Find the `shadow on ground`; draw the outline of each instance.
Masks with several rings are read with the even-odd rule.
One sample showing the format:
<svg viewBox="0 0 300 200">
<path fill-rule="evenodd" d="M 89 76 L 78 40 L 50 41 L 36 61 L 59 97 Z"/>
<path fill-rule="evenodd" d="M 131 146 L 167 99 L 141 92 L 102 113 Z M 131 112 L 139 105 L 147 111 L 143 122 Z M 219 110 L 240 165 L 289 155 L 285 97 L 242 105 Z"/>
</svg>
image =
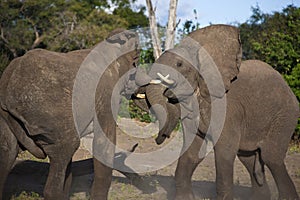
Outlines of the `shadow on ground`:
<svg viewBox="0 0 300 200">
<path fill-rule="evenodd" d="M 9 200 L 13 196 L 18 196 L 23 191 L 39 193 L 41 197 L 46 180 L 50 163 L 46 163 L 27 160 L 29 161 L 20 161 L 16 163 L 8 178 L 4 192 L 4 200 Z M 172 176 L 156 175 L 142 175 L 126 173 L 123 173 L 124 176 L 113 176 L 113 182 L 121 183 L 127 185 L 133 184 L 141 194 L 153 194 L 158 192 L 159 188 L 166 192 L 166 198 L 169 200 L 173 199 L 175 192 L 175 184 Z M 77 161 L 73 162 L 72 167 L 73 177 L 72 194 L 73 196 L 79 193 L 84 193 L 88 195 L 93 179 L 93 168 L 92 159 L 87 159 L 85 160 Z M 215 183 L 210 181 L 193 181 L 193 189 L 197 199 L 209 199 L 214 198 L 216 194 Z M 236 185 L 235 188 L 235 199 L 246 199 L 250 194 L 250 188 Z M 75 199 L 85 199 L 80 196 Z"/>
</svg>

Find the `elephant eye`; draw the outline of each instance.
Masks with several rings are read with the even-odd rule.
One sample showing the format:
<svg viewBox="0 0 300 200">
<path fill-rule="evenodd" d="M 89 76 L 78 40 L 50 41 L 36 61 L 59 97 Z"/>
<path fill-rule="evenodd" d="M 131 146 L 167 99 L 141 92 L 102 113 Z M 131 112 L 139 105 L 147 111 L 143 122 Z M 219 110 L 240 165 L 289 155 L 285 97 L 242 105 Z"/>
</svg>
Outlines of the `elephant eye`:
<svg viewBox="0 0 300 200">
<path fill-rule="evenodd" d="M 182 66 L 182 62 L 177 62 L 176 65 L 177 67 L 181 67 Z"/>
</svg>

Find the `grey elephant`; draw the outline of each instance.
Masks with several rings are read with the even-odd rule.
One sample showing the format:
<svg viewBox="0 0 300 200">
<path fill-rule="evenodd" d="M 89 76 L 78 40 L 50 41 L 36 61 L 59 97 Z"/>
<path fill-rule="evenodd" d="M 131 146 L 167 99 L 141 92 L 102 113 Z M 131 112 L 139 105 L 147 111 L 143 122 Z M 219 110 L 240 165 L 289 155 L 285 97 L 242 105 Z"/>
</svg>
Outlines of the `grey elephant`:
<svg viewBox="0 0 300 200">
<path fill-rule="evenodd" d="M 2 199 L 2 191 L 8 174 L 17 156 L 19 150 L 27 150 L 39 159 L 48 156 L 50 160 L 50 169 L 44 191 L 44 199 L 52 200 L 68 199 L 72 175 L 70 169 L 73 155 L 79 146 L 81 137 L 95 130 L 94 124 L 99 124 L 102 128 L 95 132 L 94 149 L 94 180 L 91 195 L 91 199 L 106 199 L 111 182 L 112 172 L 111 166 L 101 161 L 101 157 L 111 162 L 114 154 L 114 145 L 116 138 L 116 124 L 112 114 L 112 102 L 111 98 L 114 87 L 121 77 L 131 73 L 125 73 L 135 67 L 139 53 L 138 46 L 138 37 L 134 32 L 117 30 L 108 38 L 92 50 L 82 50 L 66 53 L 58 53 L 40 49 L 31 50 L 23 56 L 12 61 L 3 74 L 0 81 L 0 172 L 0 199 Z M 100 140 L 104 137 L 113 145 L 103 146 Z M 125 90 L 125 84 L 121 85 L 120 91 Z M 123 78 L 127 82 L 130 77 Z"/>
<path fill-rule="evenodd" d="M 256 60 L 241 61 L 241 43 L 238 29 L 232 26 L 222 25 L 212 25 L 191 33 L 176 47 L 163 53 L 151 68 L 147 80 L 151 80 L 137 91 L 135 101 L 138 106 L 147 111 L 150 107 L 159 120 L 160 130 L 156 139 L 157 144 L 163 143 L 170 135 L 179 118 L 182 123 L 184 138 L 184 145 L 177 166 L 175 174 L 176 188 L 176 200 L 186 199 L 194 199 L 191 182 L 192 175 L 197 166 L 203 159 L 208 150 L 207 142 L 212 142 L 214 147 L 216 170 L 216 179 L 217 199 L 233 199 L 233 171 L 234 161 L 237 156 L 246 167 L 251 177 L 252 189 L 252 199 L 270 199 L 269 189 L 266 182 L 264 171 L 265 164 L 270 170 L 278 187 L 279 199 L 299 199 L 293 183 L 288 174 L 284 161 L 290 140 L 296 125 L 299 114 L 299 105 L 295 96 L 279 73 L 266 63 Z"/>
</svg>

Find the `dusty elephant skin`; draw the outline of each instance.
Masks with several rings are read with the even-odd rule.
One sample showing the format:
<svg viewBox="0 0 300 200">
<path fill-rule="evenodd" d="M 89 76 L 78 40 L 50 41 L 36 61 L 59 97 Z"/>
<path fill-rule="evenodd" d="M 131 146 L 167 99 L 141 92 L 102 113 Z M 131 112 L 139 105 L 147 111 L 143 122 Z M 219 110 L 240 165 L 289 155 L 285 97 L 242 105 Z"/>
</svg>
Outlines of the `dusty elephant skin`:
<svg viewBox="0 0 300 200">
<path fill-rule="evenodd" d="M 50 168 L 44 191 L 44 196 L 46 200 L 53 200 L 68 199 L 72 176 L 70 169 L 73 155 L 80 143 L 80 138 L 75 127 L 72 110 L 72 92 L 75 78 L 81 64 L 92 50 L 83 50 L 66 53 L 57 53 L 40 49 L 36 49 L 28 52 L 23 56 L 12 61 L 3 74 L 0 81 L 0 101 L 1 105 L 0 114 L 0 158 L 0 169 L 1 173 L 0 178 L 0 199 L 2 199 L 2 191 L 7 176 L 17 156 L 19 149 L 26 149 L 38 158 L 50 157 Z M 136 48 L 117 59 L 107 67 L 98 83 L 95 98 L 95 108 L 97 116 L 104 132 L 108 139 L 115 144 L 116 130 L 116 125 L 111 113 L 111 97 L 114 86 L 122 75 L 130 69 L 134 67 L 138 52 Z M 106 199 L 111 182 L 112 170 L 110 167 L 104 165 L 94 158 L 95 180 L 93 184 L 92 199 Z M 119 48 L 120 52 L 125 44 L 131 43 L 137 47 L 135 43 L 138 41 L 134 33 L 127 31 L 116 35 L 112 34 L 115 38 L 106 40 L 107 47 L 113 46 Z M 107 48 L 104 52 L 110 52 Z M 101 56 L 110 56 L 105 54 Z"/>
<path fill-rule="evenodd" d="M 149 107 L 158 104 L 162 104 L 159 109 L 152 108 L 156 115 L 160 115 L 162 106 L 167 112 L 166 117 L 162 117 L 166 121 L 160 121 L 166 127 L 178 120 L 178 115 L 171 114 L 175 109 L 169 110 L 171 104 L 181 104 L 181 119 L 183 127 L 185 142 L 183 153 L 178 162 L 175 174 L 176 188 L 176 200 L 186 199 L 194 199 L 191 182 L 191 178 L 195 169 L 203 159 L 205 152 L 205 146 L 208 141 L 212 140 L 214 147 L 216 170 L 217 199 L 233 199 L 233 165 L 236 155 L 247 169 L 251 177 L 252 191 L 251 199 L 270 199 L 269 189 L 266 182 L 264 171 L 265 165 L 269 168 L 275 180 L 279 193 L 279 199 L 288 199 L 292 200 L 299 199 L 293 183 L 287 172 L 284 160 L 290 139 L 296 125 L 299 114 L 299 105 L 297 99 L 279 73 L 266 63 L 257 60 L 241 61 L 241 43 L 239 39 L 239 32 L 235 27 L 222 25 L 214 25 L 193 32 L 175 48 L 164 53 L 151 68 L 149 75 L 154 79 L 161 79 L 162 84 L 150 84 L 139 90 L 145 92 Z M 215 103 L 226 99 L 226 110 L 224 117 L 224 122 L 219 136 L 215 137 L 214 131 L 218 130 L 218 123 L 213 123 L 213 110 Z M 159 132 L 156 142 L 160 144 L 171 134 L 165 130 Z M 171 81 L 165 81 L 160 77 L 168 77 Z M 216 68 L 220 75 L 219 80 L 216 74 Z M 191 85 L 187 88 L 184 79 Z M 198 100 L 193 104 L 193 96 Z M 159 72 L 163 76 L 156 76 Z M 145 104 L 139 103 L 140 106 Z"/>
</svg>

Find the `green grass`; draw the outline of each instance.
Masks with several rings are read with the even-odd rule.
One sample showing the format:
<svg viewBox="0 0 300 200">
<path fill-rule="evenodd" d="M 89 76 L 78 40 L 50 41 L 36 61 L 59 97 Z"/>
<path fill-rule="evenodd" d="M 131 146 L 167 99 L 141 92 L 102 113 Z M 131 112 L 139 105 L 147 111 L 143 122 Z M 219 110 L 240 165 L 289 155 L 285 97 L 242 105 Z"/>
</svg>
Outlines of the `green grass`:
<svg viewBox="0 0 300 200">
<path fill-rule="evenodd" d="M 26 151 L 23 151 L 18 154 L 18 158 L 22 160 L 29 160 L 41 162 L 49 162 L 49 158 L 47 157 L 44 159 L 39 159 L 33 156 L 30 152 Z"/>
<path fill-rule="evenodd" d="M 292 143 L 291 141 L 288 151 L 289 154 L 297 153 L 300 153 L 300 142 L 298 141 L 293 141 Z"/>
<path fill-rule="evenodd" d="M 21 192 L 19 196 L 14 196 L 10 199 L 13 200 L 42 200 L 42 199 L 39 194 L 38 194 L 34 192 L 29 192 L 31 193 L 27 192 L 23 191 L 24 192 Z"/>
</svg>

